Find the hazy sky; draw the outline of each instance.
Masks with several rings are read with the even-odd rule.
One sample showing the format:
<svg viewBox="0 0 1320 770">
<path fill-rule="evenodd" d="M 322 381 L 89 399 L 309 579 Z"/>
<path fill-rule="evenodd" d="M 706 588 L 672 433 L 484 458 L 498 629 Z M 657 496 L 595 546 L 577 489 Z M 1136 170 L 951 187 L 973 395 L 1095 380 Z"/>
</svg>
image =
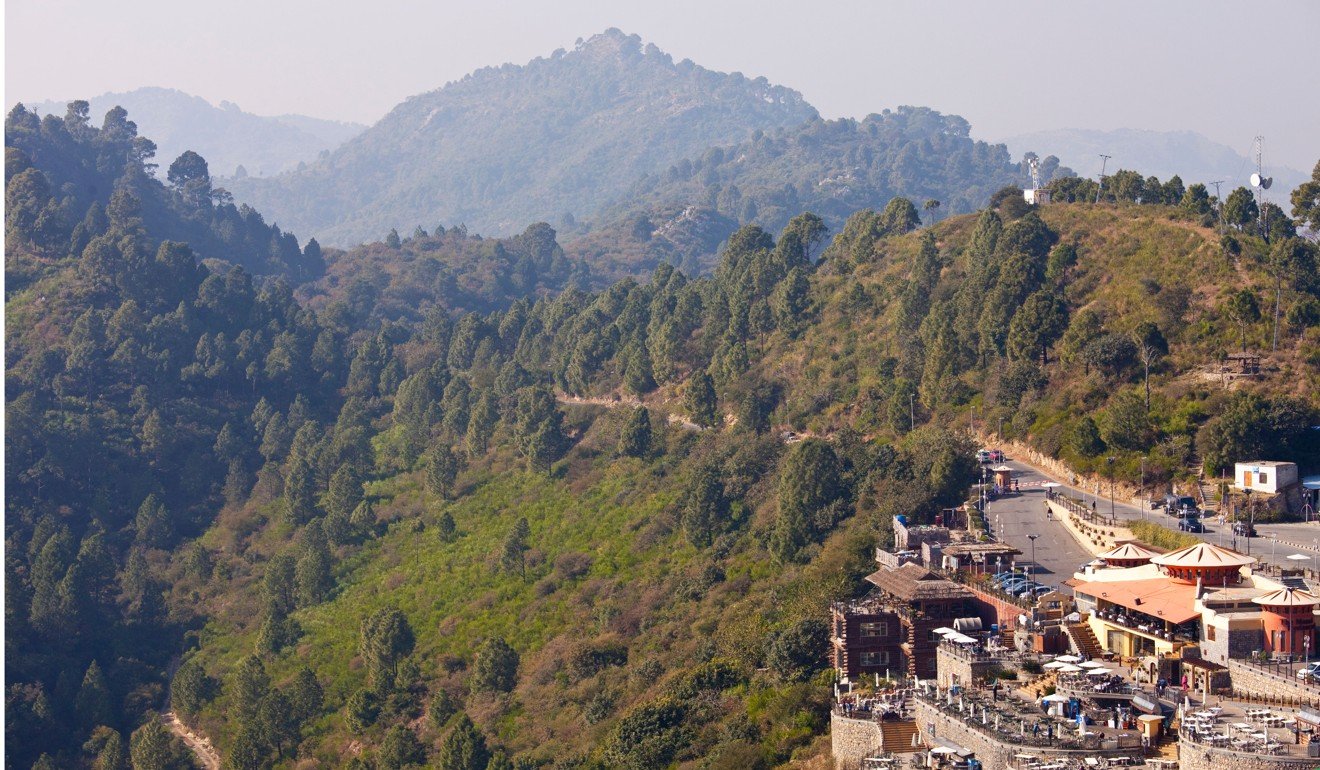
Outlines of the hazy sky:
<svg viewBox="0 0 1320 770">
<path fill-rule="evenodd" d="M 150 85 L 172 87 L 261 114 L 297 113 L 371 123 L 408 95 L 431 90 L 482 66 L 530 60 L 613 25 L 708 68 L 762 76 L 798 90 L 827 117 L 856 116 L 903 104 L 923 105 L 966 116 L 978 137 L 996 139 L 1041 128 L 1196 130 L 1247 155 L 1254 135 L 1266 136 L 1266 160 L 1309 171 L 1320 155 L 1320 2 L 1181 0 L 1177 2 L 885 2 L 659 0 L 643 3 L 543 0 L 466 2 L 290 0 L 232 0 L 210 3 L 171 0 L 6 0 L 6 101 L 85 97 Z"/>
</svg>

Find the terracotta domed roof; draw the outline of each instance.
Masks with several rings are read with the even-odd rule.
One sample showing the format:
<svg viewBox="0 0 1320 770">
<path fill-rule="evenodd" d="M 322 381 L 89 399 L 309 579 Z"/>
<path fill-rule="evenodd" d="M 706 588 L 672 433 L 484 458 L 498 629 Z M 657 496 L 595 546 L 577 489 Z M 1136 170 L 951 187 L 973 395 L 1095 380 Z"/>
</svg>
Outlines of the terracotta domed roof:
<svg viewBox="0 0 1320 770">
<path fill-rule="evenodd" d="M 1198 543 L 1198 544 L 1152 558 L 1152 562 L 1161 566 L 1185 569 L 1206 568 L 1224 568 L 1239 567 L 1255 564 L 1258 560 L 1238 552 L 1208 543 Z"/>
<path fill-rule="evenodd" d="M 1253 602 L 1266 606 L 1283 607 L 1320 605 L 1320 598 L 1306 591 L 1289 587 L 1284 587 L 1252 599 Z"/>
</svg>

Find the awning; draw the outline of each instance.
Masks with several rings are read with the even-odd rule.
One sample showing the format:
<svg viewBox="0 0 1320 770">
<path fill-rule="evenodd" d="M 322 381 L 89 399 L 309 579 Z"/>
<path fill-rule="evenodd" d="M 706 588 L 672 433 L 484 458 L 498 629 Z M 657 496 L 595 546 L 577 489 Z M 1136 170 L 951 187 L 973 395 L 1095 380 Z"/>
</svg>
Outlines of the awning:
<svg viewBox="0 0 1320 770">
<path fill-rule="evenodd" d="M 1131 701 L 1133 707 L 1148 714 L 1155 715 L 1163 715 L 1165 708 L 1162 704 L 1143 695 L 1135 695 Z"/>
</svg>

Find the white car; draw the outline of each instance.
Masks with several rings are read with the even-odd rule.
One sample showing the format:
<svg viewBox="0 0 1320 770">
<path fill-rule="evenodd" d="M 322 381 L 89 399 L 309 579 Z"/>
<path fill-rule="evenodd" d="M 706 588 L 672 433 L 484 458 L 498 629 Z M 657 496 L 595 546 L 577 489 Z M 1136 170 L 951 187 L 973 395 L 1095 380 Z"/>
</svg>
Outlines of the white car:
<svg viewBox="0 0 1320 770">
<path fill-rule="evenodd" d="M 1312 662 L 1307 664 L 1296 672 L 1296 678 L 1304 680 L 1315 680 L 1320 679 L 1320 662 Z"/>
</svg>

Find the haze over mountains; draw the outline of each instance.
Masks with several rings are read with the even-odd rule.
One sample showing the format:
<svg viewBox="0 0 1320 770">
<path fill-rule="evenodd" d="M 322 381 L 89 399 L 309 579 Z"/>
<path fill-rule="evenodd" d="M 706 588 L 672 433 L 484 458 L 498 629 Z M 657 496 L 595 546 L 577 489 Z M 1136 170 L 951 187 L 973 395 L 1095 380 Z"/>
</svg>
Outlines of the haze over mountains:
<svg viewBox="0 0 1320 770">
<path fill-rule="evenodd" d="M 483 69 L 444 88 L 408 99 L 370 129 L 310 168 L 272 180 L 233 181 L 234 196 L 250 203 L 297 231 L 322 234 L 329 242 L 343 244 L 382 237 L 389 229 L 462 223 L 482 233 L 507 234 L 537 220 L 557 221 L 566 212 L 580 217 L 613 200 L 639 178 L 713 145 L 738 142 L 756 131 L 797 125 L 817 114 L 797 92 L 757 79 L 711 72 L 687 61 L 676 63 L 666 54 L 634 37 L 612 30 L 589 39 L 570 52 L 559 51 L 523 66 L 506 65 Z"/>
<path fill-rule="evenodd" d="M 313 162 L 321 152 L 337 147 L 366 128 L 360 124 L 321 119 L 298 115 L 261 116 L 246 112 L 227 100 L 216 106 L 203 98 L 169 88 L 143 87 L 124 93 L 109 93 L 88 99 L 92 121 L 98 125 L 107 111 L 116 106 L 124 107 L 143 135 L 151 138 L 158 146 L 156 161 L 164 168 L 187 149 L 197 152 L 207 160 L 212 174 L 231 176 L 241 164 L 249 175 L 271 175 L 295 168 L 301 162 Z M 26 105 L 35 112 L 63 117 L 69 100 L 52 100 Z"/>
<path fill-rule="evenodd" d="M 1101 152 L 1111 156 L 1108 167 L 1109 174 L 1122 167 L 1163 178 L 1179 175 L 1187 184 L 1225 179 L 1227 189 L 1248 183 L 1248 178 L 1256 167 L 1255 161 L 1236 149 L 1214 141 L 1195 131 L 1156 131 L 1126 128 L 1109 131 L 1082 129 L 1043 130 L 1002 139 L 1015 158 L 1028 151 L 1057 155 L 1082 175 L 1093 178 L 1101 172 Z M 1286 193 L 1308 179 L 1309 175 L 1295 169 L 1270 164 L 1268 137 L 1266 141 L 1265 173 L 1274 177 L 1276 189 L 1281 191 L 1280 200 L 1286 199 Z M 1249 142 L 1241 149 L 1250 152 Z"/>
</svg>

